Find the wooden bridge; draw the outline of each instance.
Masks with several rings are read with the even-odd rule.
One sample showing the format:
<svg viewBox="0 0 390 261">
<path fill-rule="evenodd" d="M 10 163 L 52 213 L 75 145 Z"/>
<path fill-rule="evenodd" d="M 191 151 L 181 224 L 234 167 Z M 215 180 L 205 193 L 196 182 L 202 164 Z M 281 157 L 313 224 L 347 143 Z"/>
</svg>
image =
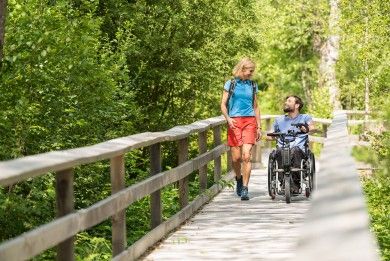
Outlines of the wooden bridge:
<svg viewBox="0 0 390 261">
<path fill-rule="evenodd" d="M 323 137 L 309 137 L 314 142 L 324 142 L 321 156 L 317 161 L 321 167 L 317 175 L 317 189 L 310 200 L 300 197 L 294 198 L 293 203 L 288 205 L 280 198 L 273 201 L 267 196 L 266 178 L 264 166 L 264 149 L 260 143 L 255 147 L 253 158 L 255 168 L 250 185 L 250 200 L 242 203 L 229 188 L 223 188 L 224 180 L 231 180 L 231 174 L 222 175 L 221 157 L 229 152 L 229 148 L 222 143 L 221 129 L 225 122 L 221 116 L 174 128 L 164 132 L 138 134 L 113 140 L 87 147 L 30 156 L 0 163 L 0 185 L 5 186 L 56 171 L 57 218 L 49 223 L 2 243 L 0 247 L 0 260 L 27 260 L 50 248 L 57 246 L 57 260 L 75 260 L 74 245 L 75 235 L 107 219 L 112 219 L 112 238 L 113 260 L 193 260 L 235 258 L 242 260 L 273 260 L 291 258 L 295 260 L 379 260 L 375 241 L 368 228 L 369 221 L 355 164 L 350 154 L 351 149 L 347 129 L 349 111 L 336 111 L 332 120 L 314 119 L 317 124 L 322 124 L 324 131 Z M 112 195 L 85 209 L 74 210 L 73 175 L 74 167 L 110 159 L 111 171 Z M 131 246 L 126 245 L 126 222 L 125 209 L 136 201 L 148 195 L 151 195 L 151 231 Z M 125 188 L 125 154 L 132 150 L 150 146 L 151 164 L 151 175 L 148 179 Z M 178 183 L 181 210 L 169 219 L 162 222 L 161 189 L 174 182 Z M 161 173 L 161 145 L 165 142 L 177 142 L 178 166 Z M 188 195 L 188 175 L 199 169 L 200 195 L 190 202 Z M 198 135 L 199 156 L 188 160 L 189 135 Z M 207 163 L 214 162 L 214 185 L 207 189 Z M 213 134 L 213 148 L 208 150 L 207 135 L 211 130 Z M 153 252 L 149 250 L 174 230 L 178 230 L 161 243 Z M 269 127 L 272 116 L 263 116 L 264 124 Z"/>
</svg>

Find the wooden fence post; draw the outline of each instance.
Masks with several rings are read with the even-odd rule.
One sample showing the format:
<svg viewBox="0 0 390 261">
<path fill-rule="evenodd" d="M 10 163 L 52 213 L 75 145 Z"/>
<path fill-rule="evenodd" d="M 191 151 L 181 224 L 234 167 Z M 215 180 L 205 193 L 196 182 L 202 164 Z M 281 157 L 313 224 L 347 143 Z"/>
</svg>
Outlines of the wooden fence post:
<svg viewBox="0 0 390 261">
<path fill-rule="evenodd" d="M 162 217 L 161 196 L 161 191 L 159 190 L 151 194 L 151 227 L 152 229 L 158 226 L 162 221 Z M 161 145 L 162 144 L 159 143 L 151 145 L 150 149 L 151 153 L 151 171 L 150 175 L 152 176 L 161 172 L 162 167 L 161 166 Z"/>
<path fill-rule="evenodd" d="M 222 169 L 221 166 L 221 155 L 214 160 L 214 182 L 216 183 L 220 180 L 221 176 Z M 222 142 L 221 139 L 221 126 L 215 126 L 213 129 L 213 133 L 214 147 L 220 146 Z"/>
<path fill-rule="evenodd" d="M 73 168 L 60 171 L 56 172 L 56 191 L 57 213 L 57 217 L 61 217 L 73 212 L 74 210 L 74 191 L 73 186 L 74 176 L 74 172 Z M 75 261 L 74 250 L 74 235 L 64 241 L 58 245 L 57 250 L 57 261 Z"/>
<path fill-rule="evenodd" d="M 322 124 L 323 128 L 323 137 L 326 138 L 327 137 L 327 133 L 328 125 L 326 124 Z"/>
<path fill-rule="evenodd" d="M 198 134 L 198 139 L 199 155 L 203 154 L 203 153 L 207 152 L 207 131 L 203 131 Z M 207 164 L 205 165 L 199 169 L 199 173 L 200 189 L 201 192 L 205 191 L 207 188 Z"/>
<path fill-rule="evenodd" d="M 126 210 L 124 209 L 112 216 L 111 221 L 112 219 L 112 252 L 114 257 L 125 250 L 127 245 L 126 228 Z M 124 155 L 121 155 L 110 159 L 110 170 L 111 182 L 112 186 L 111 189 L 112 195 L 119 191 L 125 188 L 125 168 Z"/>
<path fill-rule="evenodd" d="M 188 176 L 178 181 L 179 187 L 179 204 L 181 209 L 188 205 L 189 191 L 189 185 Z M 188 159 L 188 145 L 189 147 L 188 137 L 187 137 L 178 141 L 178 163 L 179 165 L 187 161 Z"/>
</svg>

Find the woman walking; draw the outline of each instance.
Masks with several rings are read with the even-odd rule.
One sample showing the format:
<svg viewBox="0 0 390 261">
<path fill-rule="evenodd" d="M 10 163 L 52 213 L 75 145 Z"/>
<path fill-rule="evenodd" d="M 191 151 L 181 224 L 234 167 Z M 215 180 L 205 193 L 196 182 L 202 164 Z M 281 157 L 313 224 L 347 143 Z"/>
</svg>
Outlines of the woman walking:
<svg viewBox="0 0 390 261">
<path fill-rule="evenodd" d="M 260 111 L 257 105 L 257 99 L 258 85 L 251 79 L 255 70 L 255 64 L 250 58 L 242 58 L 236 65 L 233 70 L 233 79 L 229 80 L 225 83 L 221 103 L 221 110 L 228 124 L 228 144 L 231 148 L 232 163 L 237 183 L 236 188 L 237 195 L 241 197 L 241 200 L 249 200 L 248 187 L 251 171 L 251 154 L 253 145 L 261 138 L 261 132 Z"/>
</svg>

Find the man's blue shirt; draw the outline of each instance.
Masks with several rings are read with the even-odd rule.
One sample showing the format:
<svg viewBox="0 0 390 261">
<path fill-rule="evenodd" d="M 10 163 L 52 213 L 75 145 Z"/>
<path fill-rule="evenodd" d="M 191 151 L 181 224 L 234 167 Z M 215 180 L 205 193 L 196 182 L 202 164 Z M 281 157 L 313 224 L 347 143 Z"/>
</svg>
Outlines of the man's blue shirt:
<svg viewBox="0 0 390 261">
<path fill-rule="evenodd" d="M 299 128 L 291 126 L 291 124 L 304 123 L 308 124 L 308 123 L 312 121 L 312 117 L 310 115 L 304 114 L 298 114 L 295 118 L 291 118 L 287 115 L 284 115 L 277 118 L 276 119 L 274 123 L 274 131 L 277 132 L 287 133 L 289 129 L 298 132 L 300 132 Z M 290 148 L 298 146 L 300 148 L 304 151 L 304 146 L 308 138 L 308 134 L 299 134 L 295 139 L 294 141 L 290 143 Z M 282 147 L 282 143 L 280 139 L 278 139 L 278 147 Z"/>
<path fill-rule="evenodd" d="M 228 106 L 229 117 L 236 117 L 255 116 L 254 108 L 252 104 L 253 94 L 251 80 L 241 80 L 239 77 L 235 78 L 236 84 L 236 88 L 235 86 L 234 92 L 230 98 Z M 228 80 L 224 86 L 224 90 L 229 91 L 231 80 Z M 256 94 L 258 91 L 258 86 L 259 85 L 255 84 L 256 88 Z"/>
</svg>

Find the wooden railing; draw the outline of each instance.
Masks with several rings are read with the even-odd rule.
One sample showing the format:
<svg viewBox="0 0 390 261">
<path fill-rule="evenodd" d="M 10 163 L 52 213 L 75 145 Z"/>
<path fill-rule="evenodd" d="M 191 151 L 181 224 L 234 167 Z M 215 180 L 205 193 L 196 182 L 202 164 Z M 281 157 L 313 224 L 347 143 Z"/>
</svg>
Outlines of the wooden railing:
<svg viewBox="0 0 390 261">
<path fill-rule="evenodd" d="M 0 163 L 0 186 L 6 186 L 52 172 L 56 172 L 56 184 L 57 218 L 51 222 L 19 236 L 4 242 L 0 246 L 0 260 L 22 260 L 29 259 L 50 248 L 57 245 L 57 260 L 75 260 L 74 251 L 74 235 L 110 218 L 112 222 L 112 245 L 114 260 L 132 260 L 137 258 L 164 236 L 187 219 L 198 209 L 212 197 L 220 191 L 222 187 L 219 182 L 222 173 L 221 156 L 225 153 L 229 153 L 229 148 L 222 143 L 221 134 L 221 128 L 225 123 L 224 117 L 215 117 L 184 126 L 178 126 L 163 132 L 148 132 L 115 139 L 91 146 L 30 156 Z M 74 168 L 82 165 L 92 163 L 110 159 L 110 170 L 112 190 L 112 195 L 85 209 L 75 210 L 73 184 Z M 151 195 L 151 223 L 152 231 L 126 249 L 126 224 L 125 209 L 136 201 L 148 195 Z M 143 181 L 125 188 L 125 154 L 132 150 L 149 147 L 151 156 L 150 177 Z M 169 219 L 162 223 L 161 188 L 178 181 L 179 187 L 179 198 L 181 210 Z M 178 167 L 161 172 L 161 143 L 176 141 L 178 145 Z M 199 169 L 200 195 L 189 204 L 188 197 L 188 175 Z M 189 138 L 190 134 L 198 134 L 199 155 L 193 159 L 188 159 Z M 322 125 L 325 131 L 321 137 L 309 137 L 312 142 L 322 142 L 326 134 L 326 130 L 331 120 L 314 118 L 315 122 Z M 207 165 L 210 161 L 214 161 L 214 185 L 207 189 Z M 253 151 L 253 160 L 254 166 L 261 164 L 261 147 L 259 142 Z M 279 115 L 263 115 L 262 119 L 267 131 L 271 129 L 271 120 Z M 213 148 L 207 152 L 207 133 L 211 129 L 213 133 Z M 230 157 L 228 155 L 227 170 L 231 169 Z M 231 178 L 228 174 L 227 179 Z"/>
<path fill-rule="evenodd" d="M 217 181 L 221 178 L 221 155 L 230 149 L 221 142 L 221 126 L 226 122 L 222 117 L 216 117 L 188 125 L 176 127 L 164 132 L 148 133 L 143 133 L 116 139 L 87 147 L 46 153 L 17 159 L 0 163 L 0 185 L 6 186 L 51 172 L 56 172 L 57 218 L 51 222 L 0 244 L 0 260 L 24 260 L 29 259 L 54 246 L 58 245 L 57 260 L 74 260 L 74 238 L 76 234 L 112 217 L 112 242 L 113 256 L 123 253 L 118 258 L 128 257 L 133 260 L 140 255 L 150 246 L 185 220 L 212 196 L 216 194 L 221 188 Z M 85 209 L 74 210 L 73 176 L 74 168 L 81 165 L 100 161 L 110 159 L 111 172 L 112 195 Z M 154 229 L 125 252 L 126 246 L 126 237 L 125 208 L 134 202 L 151 194 L 151 225 Z M 151 169 L 150 178 L 129 187 L 125 188 L 125 166 L 124 155 L 128 152 L 142 147 L 150 147 L 151 163 Z M 174 182 L 178 182 L 180 192 L 179 196 L 181 211 L 162 224 L 161 189 Z M 208 193 L 203 193 L 191 203 L 188 203 L 188 175 L 199 169 L 200 188 L 202 193 L 207 189 L 207 165 L 210 161 L 214 161 L 214 180 L 216 184 L 210 188 Z M 161 144 L 168 141 L 178 141 L 178 166 L 167 171 L 161 172 Z M 198 133 L 198 144 L 200 155 L 194 159 L 188 160 L 188 154 L 189 136 L 194 133 Z M 210 128 L 213 132 L 214 142 L 214 148 L 207 152 L 207 133 Z"/>
<path fill-rule="evenodd" d="M 369 220 L 362 190 L 354 160 L 351 155 L 352 146 L 349 140 L 347 127 L 348 123 L 347 116 L 348 112 L 344 111 L 336 111 L 333 120 L 328 130 L 328 134 L 323 147 L 319 161 L 321 167 L 317 175 L 317 189 L 314 191 L 311 206 L 306 217 L 306 221 L 302 226 L 298 247 L 294 260 L 379 260 L 378 254 L 376 250 L 375 240 L 369 230 Z"/>
</svg>

